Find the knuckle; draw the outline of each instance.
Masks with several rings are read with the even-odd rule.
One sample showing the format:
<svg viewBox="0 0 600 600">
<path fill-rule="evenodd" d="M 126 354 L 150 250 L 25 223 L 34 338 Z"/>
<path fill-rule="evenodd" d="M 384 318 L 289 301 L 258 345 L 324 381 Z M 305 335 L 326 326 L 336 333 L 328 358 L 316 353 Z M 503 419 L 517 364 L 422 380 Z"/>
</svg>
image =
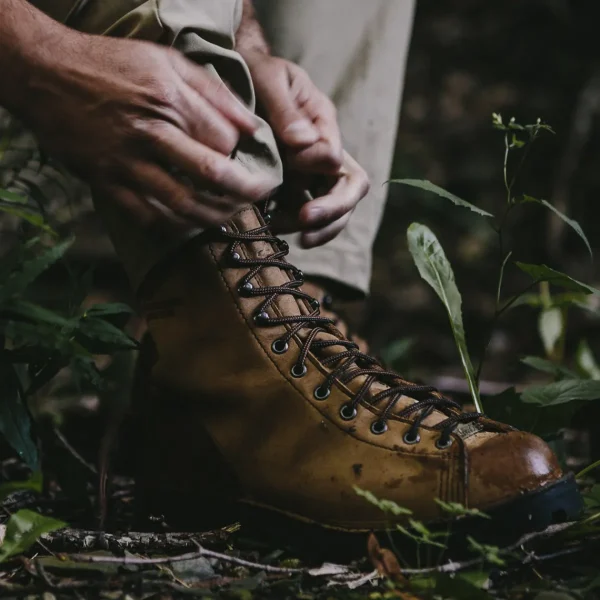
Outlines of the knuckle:
<svg viewBox="0 0 600 600">
<path fill-rule="evenodd" d="M 205 178 L 211 183 L 217 186 L 221 186 L 224 182 L 226 175 L 226 170 L 223 162 L 212 156 L 206 156 L 202 165 L 202 171 Z"/>
</svg>

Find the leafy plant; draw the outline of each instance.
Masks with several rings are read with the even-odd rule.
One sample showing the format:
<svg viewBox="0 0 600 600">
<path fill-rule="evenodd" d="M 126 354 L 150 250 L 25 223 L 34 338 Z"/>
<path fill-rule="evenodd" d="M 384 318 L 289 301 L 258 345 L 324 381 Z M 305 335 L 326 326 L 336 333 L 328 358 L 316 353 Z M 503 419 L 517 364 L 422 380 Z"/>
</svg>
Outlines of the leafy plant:
<svg viewBox="0 0 600 600">
<path fill-rule="evenodd" d="M 536 204 L 550 211 L 565 223 L 580 237 L 591 257 L 592 249 L 582 227 L 546 200 L 517 192 L 517 186 L 523 165 L 536 140 L 544 133 L 554 133 L 551 127 L 538 120 L 533 124 L 521 125 L 513 118 L 506 124 L 500 114 L 493 114 L 492 126 L 504 135 L 504 156 L 502 169 L 506 200 L 500 217 L 491 221 L 498 240 L 499 260 L 494 312 L 489 328 L 489 334 L 480 354 L 478 369 L 474 369 L 467 347 L 461 312 L 461 295 L 456 284 L 452 268 L 437 237 L 424 225 L 414 223 L 407 229 L 408 246 L 421 277 L 431 286 L 442 301 L 450 319 L 451 327 L 473 403 L 478 410 L 482 410 L 478 383 L 481 375 L 488 346 L 498 321 L 506 311 L 517 306 L 528 305 L 539 309 L 538 329 L 546 357 L 525 357 L 522 362 L 532 368 L 552 376 L 555 380 L 549 384 L 532 386 L 518 395 L 513 389 L 486 403 L 487 414 L 518 426 L 527 423 L 529 427 L 537 427 L 545 422 L 556 424 L 558 413 L 563 418 L 574 413 L 581 403 L 600 398 L 600 388 L 597 384 L 600 372 L 595 359 L 587 343 L 582 342 L 577 353 L 577 372 L 564 365 L 565 335 L 569 309 L 585 306 L 585 297 L 600 294 L 598 289 L 544 264 L 531 264 L 514 260 L 513 251 L 505 248 L 505 230 L 508 218 L 512 211 L 527 204 Z M 427 181 L 404 179 L 391 182 L 419 188 L 448 200 L 458 207 L 467 208 L 488 220 L 493 215 Z M 503 289 L 505 271 L 514 266 L 532 279 L 521 291 L 504 298 Z M 553 294 L 552 287 L 565 291 L 559 294 Z M 534 424 L 529 407 L 535 407 Z M 571 404 L 567 409 L 562 405 Z"/>
</svg>

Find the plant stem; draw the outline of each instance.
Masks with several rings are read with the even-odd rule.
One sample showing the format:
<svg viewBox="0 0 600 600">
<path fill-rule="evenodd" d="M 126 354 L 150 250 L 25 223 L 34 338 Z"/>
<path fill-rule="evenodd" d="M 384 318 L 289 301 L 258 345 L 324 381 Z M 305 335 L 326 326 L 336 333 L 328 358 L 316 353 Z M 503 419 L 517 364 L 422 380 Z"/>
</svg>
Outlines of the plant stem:
<svg viewBox="0 0 600 600">
<path fill-rule="evenodd" d="M 600 460 L 599 460 L 586 467 L 578 473 L 577 472 L 576 479 L 579 479 L 578 480 L 582 478 L 590 472 L 595 469 L 599 467 L 600 467 Z"/>
</svg>

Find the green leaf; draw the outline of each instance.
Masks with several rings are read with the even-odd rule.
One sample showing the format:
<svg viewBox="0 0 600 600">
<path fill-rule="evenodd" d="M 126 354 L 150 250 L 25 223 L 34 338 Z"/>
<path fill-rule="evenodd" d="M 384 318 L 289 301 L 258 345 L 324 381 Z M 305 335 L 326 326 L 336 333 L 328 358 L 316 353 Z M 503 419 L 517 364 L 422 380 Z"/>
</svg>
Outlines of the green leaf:
<svg viewBox="0 0 600 600">
<path fill-rule="evenodd" d="M 58 234 L 47 224 L 42 215 L 36 212 L 25 209 L 16 208 L 13 206 L 8 206 L 0 204 L 0 211 L 14 216 L 23 220 L 53 236 L 53 237 L 57 237 Z"/>
<path fill-rule="evenodd" d="M 494 597 L 486 591 L 475 585 L 465 577 L 460 574 L 452 575 L 441 573 L 436 575 L 436 585 L 434 593 L 430 597 L 442 599 L 463 600 L 492 600 Z"/>
<path fill-rule="evenodd" d="M 467 540 L 469 545 L 470 550 L 478 553 L 488 562 L 502 567 L 506 562 L 499 555 L 500 549 L 496 546 L 489 545 L 480 543 L 470 536 L 467 536 Z"/>
<path fill-rule="evenodd" d="M 12 364 L 0 360 L 0 388 L 1 392 L 0 403 L 0 431 L 8 443 L 14 448 L 21 459 L 35 472 L 38 468 L 38 453 L 30 433 L 31 425 L 29 413 L 21 396 L 19 378 Z"/>
<path fill-rule="evenodd" d="M 132 314 L 134 309 L 123 303 L 107 303 L 105 304 L 98 304 L 94 305 L 85 311 L 85 316 L 90 317 L 100 317 L 127 314 Z"/>
<path fill-rule="evenodd" d="M 492 518 L 491 517 L 477 508 L 468 508 L 461 504 L 456 502 L 445 502 L 435 497 L 435 502 L 441 507 L 444 512 L 454 517 L 476 516 L 488 519 Z"/>
<path fill-rule="evenodd" d="M 5 282 L 0 288 L 0 300 L 4 300 L 13 296 L 23 293 L 25 290 L 34 280 L 63 256 L 73 243 L 74 239 L 70 238 L 46 250 L 40 255 L 23 262 L 18 270 L 11 273 Z"/>
<path fill-rule="evenodd" d="M 396 516 L 403 515 L 412 515 L 412 511 L 400 506 L 392 501 L 378 498 L 370 491 L 361 489 L 357 486 L 352 486 L 356 494 L 366 499 L 371 504 L 377 507 L 384 512 L 388 512 Z"/>
<path fill-rule="evenodd" d="M 541 386 L 531 386 L 525 389 L 522 394 L 522 402 L 530 404 L 536 404 L 544 406 L 551 406 L 581 400 L 595 400 L 600 399 L 600 381 L 564 379 L 564 380 Z"/>
<path fill-rule="evenodd" d="M 521 430 L 530 432 L 542 437 L 554 437 L 558 431 L 570 425 L 573 417 L 582 407 L 586 405 L 588 401 L 575 401 L 564 404 L 548 405 L 525 403 L 521 400 L 521 396 L 513 388 L 509 388 L 500 394 L 486 399 L 486 415 L 495 420 L 509 424 Z"/>
<path fill-rule="evenodd" d="M 538 321 L 538 330 L 543 343 L 545 352 L 548 356 L 552 356 L 557 343 L 561 337 L 563 331 L 564 323 L 563 315 L 561 309 L 555 307 L 552 307 L 541 310 Z"/>
<path fill-rule="evenodd" d="M 553 269 L 545 265 L 539 265 L 516 262 L 515 264 L 523 271 L 529 275 L 537 282 L 546 282 L 569 290 L 586 294 L 600 294 L 600 290 L 576 280 L 563 273 Z"/>
<path fill-rule="evenodd" d="M 459 352 L 469 388 L 476 410 L 482 412 L 479 392 L 474 369 L 467 348 L 461 310 L 462 299 L 456 284 L 452 268 L 435 234 L 427 227 L 418 223 L 412 223 L 407 232 L 409 250 L 422 278 L 431 286 L 442 301 L 448 314 L 456 345 Z"/>
<path fill-rule="evenodd" d="M 393 342 L 384 348 L 381 353 L 383 359 L 387 365 L 394 365 L 406 358 L 414 343 L 414 339 L 409 337 L 403 338 Z"/>
<path fill-rule="evenodd" d="M 11 481 L 1 484 L 0 485 L 0 503 L 1 503 L 12 494 L 18 491 L 30 490 L 41 494 L 43 481 L 42 473 L 36 470 L 28 480 L 20 481 Z"/>
<path fill-rule="evenodd" d="M 578 222 L 569 218 L 547 201 L 543 199 L 539 199 L 526 195 L 521 198 L 521 203 L 536 203 L 544 206 L 553 212 L 570 227 L 575 231 L 584 242 L 590 255 L 593 256 L 593 252 L 589 242 L 586 236 Z"/>
<path fill-rule="evenodd" d="M 27 509 L 23 509 L 11 515 L 7 523 L 5 537 L 3 542 L 0 546 L 0 563 L 10 557 L 23 553 L 33 545 L 39 538 L 43 534 L 62 528 L 67 525 L 63 522 L 52 518 L 46 517 Z"/>
<path fill-rule="evenodd" d="M 548 373 L 558 378 L 579 379 L 578 374 L 563 366 L 542 358 L 534 356 L 527 356 L 521 359 L 522 363 L 538 371 Z"/>
<path fill-rule="evenodd" d="M 406 185 L 424 190 L 425 191 L 433 193 L 441 197 L 449 200 L 457 206 L 467 208 L 476 213 L 482 216 L 489 217 L 494 217 L 491 213 L 483 210 L 464 200 L 436 185 L 426 180 L 406 179 L 395 179 L 390 181 L 390 183 L 396 183 Z"/>
<path fill-rule="evenodd" d="M 79 330 L 76 335 L 76 339 L 89 351 L 96 354 L 105 353 L 110 353 L 117 350 L 130 349 L 137 349 L 138 343 L 121 330 L 107 321 L 98 318 L 88 317 L 81 317 L 79 324 Z"/>
<path fill-rule="evenodd" d="M 576 362 L 578 369 L 591 379 L 596 380 L 600 380 L 600 368 L 597 363 L 594 355 L 587 341 L 588 340 L 581 340 L 578 346 L 576 354 Z"/>
<path fill-rule="evenodd" d="M 6 190 L 0 189 L 0 200 L 14 204 L 20 204 L 22 205 L 27 204 L 28 200 L 26 197 L 22 196 Z"/>
</svg>

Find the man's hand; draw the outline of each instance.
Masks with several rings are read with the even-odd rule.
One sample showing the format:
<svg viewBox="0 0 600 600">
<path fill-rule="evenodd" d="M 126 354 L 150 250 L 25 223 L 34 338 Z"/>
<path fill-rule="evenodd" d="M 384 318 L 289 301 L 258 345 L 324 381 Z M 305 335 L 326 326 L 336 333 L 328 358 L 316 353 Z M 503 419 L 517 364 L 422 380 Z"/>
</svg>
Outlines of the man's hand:
<svg viewBox="0 0 600 600">
<path fill-rule="evenodd" d="M 314 199 L 302 205 L 286 198 L 279 219 L 274 222 L 274 228 L 281 232 L 302 231 L 301 242 L 304 247 L 309 248 L 321 245 L 336 237 L 344 228 L 358 202 L 367 194 L 369 187 L 368 177 L 360 165 L 343 150 L 335 107 L 328 97 L 317 88 L 304 70 L 289 61 L 271 56 L 262 49 L 242 49 L 241 52 L 249 67 L 253 81 L 259 110 L 271 126 L 280 144 L 287 167 L 286 178 L 301 182 L 295 186 L 295 194 L 307 188 L 311 191 Z M 328 186 L 311 186 L 314 176 L 320 176 L 321 182 L 326 179 Z"/>
<path fill-rule="evenodd" d="M 238 162 L 228 158 L 242 135 L 252 135 L 258 125 L 257 119 L 222 83 L 203 68 L 189 61 L 176 51 L 147 42 L 91 36 L 73 31 L 53 21 L 21 0 L 9 0 L 9 23 L 1 26 L 13 38 L 5 53 L 19 58 L 23 71 L 18 85 L 26 88 L 16 97 L 5 99 L 4 103 L 33 129 L 46 149 L 94 186 L 108 191 L 115 200 L 125 203 L 143 218 L 153 211 L 148 199 L 153 198 L 176 215 L 203 225 L 218 224 L 230 217 L 244 204 L 257 202 L 268 194 L 276 184 L 269 176 L 251 173 Z M 34 44 L 29 44 L 27 38 L 31 33 L 14 29 L 42 27 Z M 0 67 L 3 48 L 0 42 Z"/>
</svg>

